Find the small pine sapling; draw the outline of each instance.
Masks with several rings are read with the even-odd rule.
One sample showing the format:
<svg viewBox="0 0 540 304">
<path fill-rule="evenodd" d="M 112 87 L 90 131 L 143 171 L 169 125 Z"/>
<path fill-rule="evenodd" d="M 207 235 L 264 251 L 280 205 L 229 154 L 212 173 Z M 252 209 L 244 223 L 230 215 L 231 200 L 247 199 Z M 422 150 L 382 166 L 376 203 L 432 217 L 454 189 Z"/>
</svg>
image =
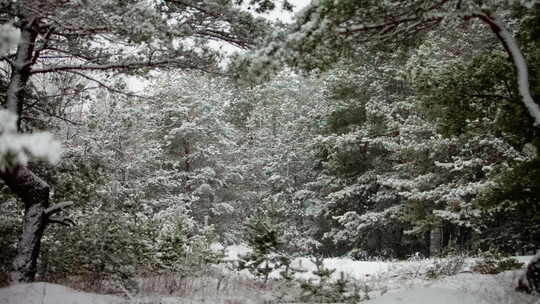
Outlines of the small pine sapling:
<svg viewBox="0 0 540 304">
<path fill-rule="evenodd" d="M 301 298 L 302 301 L 311 302 L 328 302 L 355 303 L 369 299 L 369 293 L 371 290 L 367 284 L 361 286 L 355 281 L 346 276 L 344 272 L 340 272 L 339 277 L 334 281 L 332 281 L 332 275 L 336 270 L 325 267 L 322 257 L 316 257 L 311 260 L 315 265 L 316 269 L 311 272 L 319 279 L 312 279 L 304 281 L 299 285 L 303 291 Z"/>
<path fill-rule="evenodd" d="M 291 259 L 280 251 L 281 242 L 279 240 L 279 232 L 277 226 L 273 224 L 270 218 L 266 216 L 251 217 L 246 225 L 247 231 L 247 242 L 252 251 L 244 255 L 239 256 L 238 270 L 248 269 L 254 275 L 262 280 L 266 284 L 272 271 L 282 269 L 281 276 L 288 280 L 292 279 L 294 274 L 295 269 L 291 265 Z"/>
<path fill-rule="evenodd" d="M 285 280 L 290 282 L 290 281 L 294 280 L 294 275 L 297 273 L 305 272 L 305 270 L 304 270 L 299 267 L 295 267 L 292 265 L 292 261 L 290 257 L 286 255 L 282 255 L 278 257 L 278 266 L 277 268 L 282 270 L 279 273 L 281 278 Z"/>
<path fill-rule="evenodd" d="M 299 285 L 303 291 L 301 299 L 304 301 L 316 300 L 320 301 L 323 300 L 327 300 L 330 291 L 328 283 L 330 280 L 332 275 L 335 271 L 335 269 L 330 269 L 324 266 L 323 258 L 319 256 L 315 256 L 311 261 L 315 266 L 317 268 L 311 272 L 318 278 L 315 280 L 311 279 L 304 281 Z"/>
</svg>

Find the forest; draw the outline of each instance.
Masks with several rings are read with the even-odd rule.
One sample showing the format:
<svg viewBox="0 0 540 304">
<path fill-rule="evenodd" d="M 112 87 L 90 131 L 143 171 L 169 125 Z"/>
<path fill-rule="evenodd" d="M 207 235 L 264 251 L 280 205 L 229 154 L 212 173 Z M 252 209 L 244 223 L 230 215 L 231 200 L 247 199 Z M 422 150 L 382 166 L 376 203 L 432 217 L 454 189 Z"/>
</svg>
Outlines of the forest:
<svg viewBox="0 0 540 304">
<path fill-rule="evenodd" d="M 425 275 L 430 279 L 456 274 L 455 261 L 476 263 L 472 271 L 491 274 L 513 270 L 514 282 L 506 282 L 514 300 L 503 303 L 537 303 L 540 284 L 540 188 L 540 0 L 110 0 L 0 0 L 0 270 L 0 287 L 35 282 L 47 282 L 99 293 L 123 293 L 131 300 L 147 278 L 216 278 L 218 293 L 226 277 L 242 270 L 251 274 L 246 286 L 274 295 L 285 285 L 287 295 L 301 289 L 300 295 L 257 302 L 224 300 L 209 303 L 358 302 L 372 299 L 373 282 L 349 280 L 342 275 L 332 282 L 332 270 L 324 267 L 323 259 L 338 258 L 353 262 L 430 260 L 434 263 Z M 309 258 L 316 267 L 318 280 L 295 280 L 294 259 Z M 227 261 L 229 245 L 250 248 L 234 262 Z M 363 296 L 343 291 L 353 285 Z M 534 294 L 513 295 L 514 288 Z M 485 265 L 501 271 L 485 272 Z M 518 263 L 515 257 L 528 257 Z"/>
</svg>

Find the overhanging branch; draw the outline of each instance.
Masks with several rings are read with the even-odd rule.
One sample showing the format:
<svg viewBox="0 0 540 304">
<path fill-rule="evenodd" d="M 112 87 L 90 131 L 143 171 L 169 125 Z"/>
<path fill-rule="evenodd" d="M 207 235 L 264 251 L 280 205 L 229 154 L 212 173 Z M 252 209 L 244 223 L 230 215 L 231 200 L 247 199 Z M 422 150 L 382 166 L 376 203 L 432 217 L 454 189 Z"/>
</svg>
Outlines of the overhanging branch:
<svg viewBox="0 0 540 304">
<path fill-rule="evenodd" d="M 534 120 L 534 126 L 540 127 L 540 108 L 533 98 L 530 90 L 530 86 L 528 68 L 526 60 L 517 42 L 513 36 L 505 27 L 501 21 L 495 16 L 491 16 L 481 13 L 479 13 L 472 16 L 478 18 L 489 26 L 490 28 L 496 35 L 503 45 L 506 51 L 512 59 L 517 72 L 517 78 L 519 92 L 522 97 L 522 100 Z"/>
<path fill-rule="evenodd" d="M 99 65 L 91 64 L 67 65 L 61 65 L 38 69 L 32 69 L 31 72 L 33 74 L 38 74 L 54 72 L 84 71 L 98 71 L 121 70 L 134 70 L 149 67 L 177 66 L 181 64 L 176 60 L 161 60 L 163 61 L 150 62 L 152 61 L 142 62 L 129 62 Z M 182 68 L 189 69 L 200 69 L 199 67 L 182 64 Z"/>
<path fill-rule="evenodd" d="M 104 88 L 112 92 L 132 97 L 144 98 L 144 96 L 139 95 L 122 91 L 114 88 L 95 78 L 87 75 L 83 73 L 78 72 L 74 70 L 69 70 L 71 71 L 64 71 L 66 72 L 78 75 L 84 78 L 94 82 L 98 84 L 99 86 Z"/>
</svg>

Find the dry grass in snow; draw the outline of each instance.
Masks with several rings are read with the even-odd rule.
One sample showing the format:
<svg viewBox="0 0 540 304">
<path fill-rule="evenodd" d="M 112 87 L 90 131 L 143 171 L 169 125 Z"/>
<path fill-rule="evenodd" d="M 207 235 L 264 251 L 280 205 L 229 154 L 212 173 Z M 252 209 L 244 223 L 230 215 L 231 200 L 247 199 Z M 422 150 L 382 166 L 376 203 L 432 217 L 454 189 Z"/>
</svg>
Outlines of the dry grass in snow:
<svg viewBox="0 0 540 304">
<path fill-rule="evenodd" d="M 408 303 L 413 304 L 432 303 L 445 304 L 540 304 L 540 298 L 536 295 L 531 295 L 515 292 L 513 288 L 520 271 L 509 271 L 494 275 L 484 275 L 471 272 L 469 265 L 472 259 L 463 257 L 452 258 L 391 262 L 374 261 L 366 262 L 335 258 L 323 260 L 325 267 L 336 269 L 332 278 L 340 277 L 340 272 L 355 284 L 365 287 L 370 300 L 363 303 L 376 304 Z M 245 272 L 236 272 L 223 266 L 211 268 L 192 276 L 170 273 L 137 278 L 138 294 L 131 294 L 126 291 L 115 296 L 97 294 L 106 290 L 96 290 L 96 293 L 87 293 L 59 285 L 45 283 L 23 284 L 0 289 L 0 304 L 115 304 L 119 303 L 134 304 L 182 304 L 186 303 L 247 304 L 277 303 L 298 300 L 302 292 L 298 282 L 288 282 L 281 280 L 271 280 L 266 285 L 255 279 Z M 318 279 L 312 273 L 316 266 L 307 258 L 295 259 L 296 266 L 301 266 L 307 271 L 297 275 L 298 281 Z M 245 248 L 237 246 L 228 251 L 228 260 L 234 260 Z M 83 287 L 85 282 L 74 280 L 65 284 L 74 287 Z M 529 257 L 518 257 L 525 263 Z M 277 273 L 271 276 L 277 278 Z"/>
</svg>

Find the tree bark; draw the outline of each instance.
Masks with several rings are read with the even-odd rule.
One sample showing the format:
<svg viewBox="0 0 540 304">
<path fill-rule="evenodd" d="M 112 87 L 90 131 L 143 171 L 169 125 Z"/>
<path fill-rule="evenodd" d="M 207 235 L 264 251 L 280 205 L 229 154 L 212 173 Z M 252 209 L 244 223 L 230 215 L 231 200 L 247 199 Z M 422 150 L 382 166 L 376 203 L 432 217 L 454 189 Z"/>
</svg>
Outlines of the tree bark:
<svg viewBox="0 0 540 304">
<path fill-rule="evenodd" d="M 20 119 L 24 102 L 25 89 L 31 74 L 32 58 L 38 33 L 32 28 L 32 23 L 26 23 L 21 29 L 21 36 L 14 61 L 10 62 L 11 68 L 11 72 L 10 79 L 7 90 L 7 95 L 5 108 L 14 114 L 18 115 L 18 127 L 20 130 Z"/>
<path fill-rule="evenodd" d="M 435 223 L 431 229 L 430 234 L 430 256 L 433 257 L 438 255 L 441 253 L 442 241 L 442 227 L 440 223 Z"/>
<path fill-rule="evenodd" d="M 13 263 L 13 269 L 9 276 L 10 283 L 30 282 L 35 279 L 37 262 L 41 244 L 41 240 L 46 226 L 48 217 L 45 211 L 49 206 L 49 193 L 50 189 L 49 185 L 26 167 L 19 166 L 8 171 L 0 172 L 0 176 L 13 193 L 14 193 L 23 201 L 24 208 L 23 231 L 17 247 L 17 253 Z"/>
<path fill-rule="evenodd" d="M 29 282 L 35 280 L 37 262 L 43 234 L 48 221 L 48 217 L 45 211 L 49 206 L 49 197 L 50 187 L 46 182 L 36 175 L 27 166 L 17 166 L 0 171 L 0 178 L 4 181 L 11 191 L 19 197 L 24 205 L 23 231 L 18 244 L 16 256 L 13 262 L 13 269 L 9 276 L 10 283 Z M 24 101 L 25 89 L 31 74 L 32 58 L 34 51 L 37 35 L 37 31 L 33 29 L 33 22 L 26 22 L 21 28 L 21 36 L 15 58 L 11 63 L 11 74 L 7 92 L 6 109 L 19 117 L 18 127 L 20 130 L 20 119 Z"/>
</svg>

